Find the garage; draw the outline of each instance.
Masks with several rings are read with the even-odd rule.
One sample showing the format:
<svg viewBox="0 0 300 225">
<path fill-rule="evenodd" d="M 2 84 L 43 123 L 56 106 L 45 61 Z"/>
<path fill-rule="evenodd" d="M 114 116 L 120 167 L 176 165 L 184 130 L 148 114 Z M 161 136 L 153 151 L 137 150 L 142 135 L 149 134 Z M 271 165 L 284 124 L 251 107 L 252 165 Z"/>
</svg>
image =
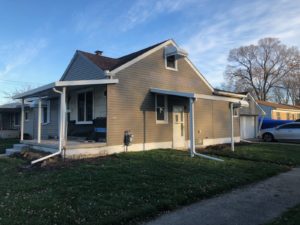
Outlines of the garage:
<svg viewBox="0 0 300 225">
<path fill-rule="evenodd" d="M 240 131 L 241 139 L 245 139 L 254 138 L 256 137 L 256 116 L 240 116 Z"/>
</svg>

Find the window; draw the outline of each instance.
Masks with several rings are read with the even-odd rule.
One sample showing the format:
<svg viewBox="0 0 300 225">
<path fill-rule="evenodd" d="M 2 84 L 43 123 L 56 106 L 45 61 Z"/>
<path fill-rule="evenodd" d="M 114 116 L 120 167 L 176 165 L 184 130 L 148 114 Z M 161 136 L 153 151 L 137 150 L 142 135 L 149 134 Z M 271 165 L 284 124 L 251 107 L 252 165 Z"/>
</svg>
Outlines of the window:
<svg viewBox="0 0 300 225">
<path fill-rule="evenodd" d="M 78 112 L 77 118 L 77 122 L 82 123 L 92 123 L 93 117 L 93 92 L 91 91 L 86 91 L 88 92 L 84 92 L 78 93 L 77 100 L 77 114 Z"/>
<path fill-rule="evenodd" d="M 50 123 L 50 101 L 48 101 L 50 100 L 46 101 L 42 107 L 42 124 L 46 124 Z"/>
<path fill-rule="evenodd" d="M 15 113 L 14 116 L 14 125 L 16 126 L 20 126 L 20 113 Z"/>
<path fill-rule="evenodd" d="M 167 96 L 163 95 L 160 95 L 158 94 L 157 93 L 155 102 L 156 106 L 156 122 L 159 123 L 168 123 L 168 115 L 167 100 Z"/>
<path fill-rule="evenodd" d="M 24 112 L 24 117 L 25 121 L 28 121 L 29 119 L 29 112 L 27 111 Z"/>
<path fill-rule="evenodd" d="M 290 120 L 290 113 L 285 114 L 287 115 L 287 120 Z"/>
<path fill-rule="evenodd" d="M 277 128 L 280 129 L 300 129 L 300 124 L 295 124 L 297 123 L 293 124 L 289 124 L 283 125 Z"/>
<path fill-rule="evenodd" d="M 281 119 L 280 114 L 280 112 L 276 112 L 276 116 L 277 120 L 280 120 Z"/>
<path fill-rule="evenodd" d="M 239 115 L 239 109 L 237 108 L 233 108 L 233 115 L 234 117 L 238 117 Z"/>
<path fill-rule="evenodd" d="M 176 70 L 177 70 L 177 63 L 176 56 L 174 55 L 169 55 L 171 56 L 166 56 L 166 61 L 165 59 L 166 67 L 167 69 Z"/>
</svg>

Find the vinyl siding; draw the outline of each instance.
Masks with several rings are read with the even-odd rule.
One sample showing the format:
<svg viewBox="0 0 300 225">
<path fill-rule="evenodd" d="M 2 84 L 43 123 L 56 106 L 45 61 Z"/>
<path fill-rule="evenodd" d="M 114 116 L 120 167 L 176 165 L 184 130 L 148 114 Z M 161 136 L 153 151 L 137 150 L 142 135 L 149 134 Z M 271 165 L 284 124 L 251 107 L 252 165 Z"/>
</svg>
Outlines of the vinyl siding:
<svg viewBox="0 0 300 225">
<path fill-rule="evenodd" d="M 41 137 L 42 139 L 46 139 L 50 136 L 54 137 L 59 135 L 59 123 L 58 125 L 59 117 L 59 100 L 57 99 L 51 99 L 50 102 L 50 121 L 48 124 L 44 124 L 40 127 L 42 128 Z M 38 109 L 36 106 L 35 108 L 31 108 L 28 112 L 28 121 L 24 121 L 24 133 L 26 133 L 30 135 L 33 139 L 37 139 L 38 121 Z"/>
<path fill-rule="evenodd" d="M 107 141 L 108 145 L 119 145 L 123 143 L 123 135 L 125 130 L 130 130 L 134 136 L 134 143 L 147 143 L 172 141 L 173 137 L 172 118 L 172 109 L 173 105 L 181 104 L 185 106 L 186 112 L 185 117 L 186 139 L 188 139 L 188 99 L 168 96 L 169 120 L 168 124 L 156 124 L 155 105 L 155 95 L 149 92 L 149 88 L 157 88 L 188 92 L 192 92 L 210 95 L 213 93 L 195 72 L 187 62 L 182 58 L 178 60 L 178 71 L 174 71 L 165 69 L 165 63 L 163 55 L 163 49 L 161 49 L 138 62 L 117 73 L 115 77 L 119 79 L 119 84 L 112 85 L 108 85 L 108 108 L 108 132 Z M 224 103 L 205 100 L 197 100 L 195 109 L 197 116 L 197 122 L 195 131 L 198 138 L 209 137 L 230 137 L 229 126 L 229 110 L 228 103 Z M 239 130 L 239 123 L 237 118 L 236 120 L 237 135 Z"/>
<path fill-rule="evenodd" d="M 69 67 L 62 78 L 62 80 L 66 81 L 83 80 L 89 80 L 100 79 L 104 78 L 104 72 L 98 67 L 87 59 L 83 55 L 79 54 L 77 54 L 71 63 Z"/>
</svg>

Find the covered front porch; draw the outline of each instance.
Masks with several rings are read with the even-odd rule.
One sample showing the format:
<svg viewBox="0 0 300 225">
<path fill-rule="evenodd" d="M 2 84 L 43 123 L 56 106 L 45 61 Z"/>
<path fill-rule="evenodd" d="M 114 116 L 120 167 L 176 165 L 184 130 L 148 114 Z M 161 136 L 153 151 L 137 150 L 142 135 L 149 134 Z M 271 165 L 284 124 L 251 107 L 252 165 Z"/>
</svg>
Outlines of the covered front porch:
<svg viewBox="0 0 300 225">
<path fill-rule="evenodd" d="M 78 149 L 93 149 L 100 148 L 106 145 L 106 89 L 107 85 L 118 83 L 118 79 L 98 79 L 100 80 L 66 81 L 58 81 L 30 91 L 15 96 L 16 99 L 21 99 L 22 103 L 21 111 L 20 134 L 20 142 L 29 146 L 34 149 L 46 151 L 64 155 L 66 151 Z M 33 121 L 29 124 L 33 127 L 31 140 L 25 139 L 25 118 L 24 102 L 31 101 L 33 106 Z M 29 123 L 26 120 L 26 125 Z"/>
</svg>

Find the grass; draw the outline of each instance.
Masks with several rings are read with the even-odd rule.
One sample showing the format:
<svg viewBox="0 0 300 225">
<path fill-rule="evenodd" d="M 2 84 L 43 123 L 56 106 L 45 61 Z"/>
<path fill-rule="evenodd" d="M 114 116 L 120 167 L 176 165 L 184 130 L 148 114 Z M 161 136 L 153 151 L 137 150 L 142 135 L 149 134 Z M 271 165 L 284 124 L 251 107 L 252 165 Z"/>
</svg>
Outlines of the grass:
<svg viewBox="0 0 300 225">
<path fill-rule="evenodd" d="M 274 163 L 287 165 L 291 166 L 295 166 L 300 165 L 300 145 L 294 144 L 295 145 L 287 144 L 269 144 L 262 143 L 258 144 L 243 144 L 237 145 L 234 152 L 231 151 L 229 145 L 215 146 L 208 147 L 207 149 L 201 150 L 207 153 L 213 154 L 226 157 L 249 160 L 263 162 L 270 162 Z"/>
<path fill-rule="evenodd" d="M 297 206 L 289 210 L 281 216 L 273 221 L 267 225 L 299 225 L 300 223 L 300 205 Z"/>
<path fill-rule="evenodd" d="M 232 189 L 247 184 L 263 179 L 288 170 L 286 166 L 263 162 L 255 162 L 228 158 L 225 162 L 217 162 L 200 158 L 190 158 L 186 152 L 171 150 L 154 150 L 146 152 L 124 153 L 113 156 L 70 163 L 68 165 L 52 169 L 25 170 L 19 169 L 25 162 L 20 159 L 9 158 L 0 160 L 0 224 L 5 225 L 24 224 L 36 225 L 69 224 L 135 224 L 142 220 L 146 220 L 159 214 Z"/>
<path fill-rule="evenodd" d="M 14 145 L 13 144 L 19 143 L 19 139 L 0 139 L 0 154 L 4 154 L 6 149 L 9 148 L 10 148 Z"/>
</svg>

